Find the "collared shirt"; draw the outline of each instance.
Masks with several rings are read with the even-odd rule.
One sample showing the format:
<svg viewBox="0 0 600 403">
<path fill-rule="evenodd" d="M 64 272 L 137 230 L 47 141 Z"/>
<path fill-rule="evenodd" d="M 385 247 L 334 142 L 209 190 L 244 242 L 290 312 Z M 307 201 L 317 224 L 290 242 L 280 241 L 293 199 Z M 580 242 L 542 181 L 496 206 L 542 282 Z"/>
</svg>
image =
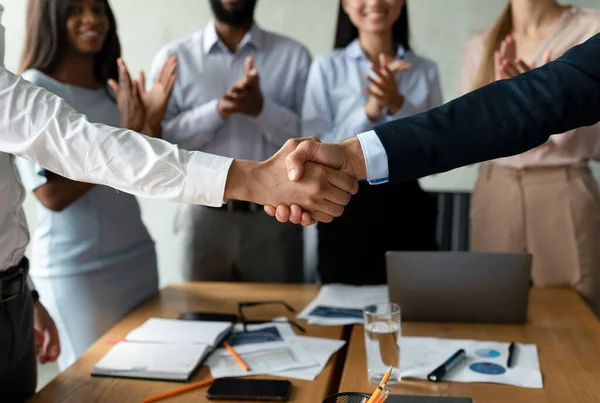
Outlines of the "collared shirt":
<svg viewBox="0 0 600 403">
<path fill-rule="evenodd" d="M 0 270 L 6 270 L 20 261 L 29 240 L 27 225 L 22 207 L 24 193 L 11 154 L 31 160 L 57 174 L 75 180 L 103 184 L 131 194 L 168 201 L 222 206 L 226 179 L 232 160 L 228 158 L 181 150 L 177 146 L 130 131 L 91 123 L 83 115 L 75 113 L 61 98 L 16 76 L 0 67 L 0 165 Z"/>
<path fill-rule="evenodd" d="M 492 163 L 517 169 L 553 166 L 575 165 L 577 166 L 586 165 L 590 159 L 600 160 L 600 123 L 590 126 L 578 128 L 564 133 L 551 136 L 545 144 L 521 154 L 493 160 Z M 537 47 L 525 62 L 530 65 L 535 62 L 538 66 L 543 62 L 545 51 L 551 51 L 551 56 L 553 60 L 559 57 L 569 49 L 585 41 L 600 31 L 600 11 L 575 7 L 571 8 L 565 11 L 550 33 Z M 461 95 L 470 92 L 473 84 L 484 48 L 484 44 L 490 28 L 488 28 L 471 36 L 467 41 L 464 47 L 460 83 L 460 89 Z"/>
<path fill-rule="evenodd" d="M 344 48 L 335 50 L 316 58 L 310 70 L 302 113 L 303 136 L 315 135 L 325 142 L 339 142 L 354 136 L 358 133 L 370 131 L 373 127 L 389 121 L 423 112 L 442 104 L 442 97 L 437 66 L 434 62 L 398 47 L 396 58 L 402 58 L 412 65 L 409 70 L 395 74 L 399 92 L 404 96 L 404 105 L 394 114 L 384 113 L 377 121 L 371 121 L 364 111 L 369 95 L 363 90 L 368 83 L 364 76 L 371 74 L 371 63 L 363 51 L 357 39 Z M 387 158 L 384 149 L 376 135 L 359 134 L 367 166 L 368 180 L 372 183 L 387 182 Z"/>
<path fill-rule="evenodd" d="M 261 30 L 255 23 L 244 37 L 234 53 L 230 52 L 217 35 L 214 22 L 210 22 L 204 29 L 186 38 L 173 42 L 162 49 L 156 57 L 151 70 L 151 82 L 155 81 L 166 58 L 170 55 L 177 55 L 178 61 L 176 82 L 163 125 L 163 138 L 185 149 L 203 151 L 236 158 L 262 161 L 270 157 L 290 138 L 300 137 L 300 113 L 310 61 L 310 56 L 307 50 L 297 42 L 285 37 Z M 259 72 L 264 105 L 260 114 L 255 118 L 240 114 L 235 114 L 224 120 L 217 110 L 218 101 L 229 88 L 245 75 L 244 61 L 249 56 L 253 56 L 255 65 Z"/>
</svg>

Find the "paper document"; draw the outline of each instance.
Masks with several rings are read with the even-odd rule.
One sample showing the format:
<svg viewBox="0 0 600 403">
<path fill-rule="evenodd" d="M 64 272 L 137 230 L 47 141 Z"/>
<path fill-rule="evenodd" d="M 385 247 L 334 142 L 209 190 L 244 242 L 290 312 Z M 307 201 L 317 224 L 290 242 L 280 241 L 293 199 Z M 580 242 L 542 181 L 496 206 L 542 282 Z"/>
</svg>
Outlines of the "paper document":
<svg viewBox="0 0 600 403">
<path fill-rule="evenodd" d="M 218 349 L 209 357 L 206 363 L 209 367 L 213 377 L 226 377 L 245 376 L 261 374 L 267 374 L 285 370 L 302 368 L 313 366 L 317 364 L 312 355 L 301 345 L 294 345 L 283 342 L 276 342 L 257 345 L 249 344 L 236 347 L 235 351 L 249 367 L 251 371 L 245 371 L 234 358 L 226 349 Z"/>
<path fill-rule="evenodd" d="M 93 375 L 159 379 L 170 380 L 186 380 L 190 377 L 209 345 L 195 344 L 169 344 L 135 343 L 126 341 L 117 343 L 95 366 L 92 371 Z"/>
<path fill-rule="evenodd" d="M 242 332 L 243 328 L 241 325 L 236 325 L 235 329 L 227 341 L 233 346 L 248 345 L 254 345 L 260 347 L 261 343 L 269 346 L 272 341 L 281 341 L 291 345 L 299 345 L 304 348 L 307 354 L 313 357 L 314 361 L 314 365 L 298 369 L 269 372 L 270 375 L 307 380 L 314 380 L 322 371 L 333 354 L 339 350 L 346 342 L 341 340 L 323 338 L 299 336 L 295 333 L 291 325 L 287 322 L 281 322 L 277 323 L 270 323 L 250 325 L 247 326 L 248 332 Z"/>
<path fill-rule="evenodd" d="M 173 319 L 151 318 L 139 327 L 131 331 L 125 338 L 128 341 L 163 343 L 200 343 L 212 345 L 216 343 L 220 338 L 224 334 L 232 328 L 233 324 L 228 322 L 192 321 Z"/>
<path fill-rule="evenodd" d="M 530 388 L 543 388 L 543 383 L 536 345 L 524 344 L 517 344 L 514 359 L 514 364 L 511 368 L 507 367 L 508 350 L 509 344 L 500 342 L 416 337 L 401 337 L 400 342 L 400 373 L 403 378 L 427 379 L 427 375 L 435 369 L 461 348 L 465 350 L 467 358 L 442 379 L 446 381 L 465 382 L 483 382 L 498 383 Z"/>
<path fill-rule="evenodd" d="M 389 302 L 389 295 L 387 285 L 372 286 L 356 286 L 337 284 L 329 284 L 322 287 L 314 300 L 310 302 L 298 316 L 298 318 L 307 320 L 309 324 L 330 325 L 363 324 L 363 310 L 365 306 L 373 304 Z"/>
</svg>

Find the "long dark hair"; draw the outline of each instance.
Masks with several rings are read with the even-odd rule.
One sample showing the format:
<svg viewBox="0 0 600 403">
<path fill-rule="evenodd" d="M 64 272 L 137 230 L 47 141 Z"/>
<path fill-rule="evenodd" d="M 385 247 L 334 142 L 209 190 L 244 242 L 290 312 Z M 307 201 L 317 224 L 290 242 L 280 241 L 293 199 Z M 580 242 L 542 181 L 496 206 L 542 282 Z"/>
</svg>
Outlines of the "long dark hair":
<svg viewBox="0 0 600 403">
<path fill-rule="evenodd" d="M 345 47 L 358 37 L 358 28 L 353 24 L 348 15 L 343 8 L 341 0 L 340 0 L 338 15 L 337 29 L 335 39 L 334 48 L 343 48 Z M 399 17 L 395 22 L 392 28 L 392 33 L 394 41 L 398 44 L 403 46 L 406 51 L 410 50 L 410 39 L 408 17 L 407 4 L 406 0 Z"/>
<path fill-rule="evenodd" d="M 26 26 L 26 39 L 19 69 L 20 73 L 29 69 L 36 69 L 46 73 L 51 72 L 62 59 L 67 48 L 66 24 L 68 16 L 68 6 L 69 0 L 28 0 Z M 94 73 L 98 81 L 104 85 L 109 79 L 118 79 L 117 59 L 121 56 L 121 48 L 117 33 L 116 20 L 107 0 L 102 0 L 106 7 L 106 13 L 109 23 L 109 29 L 102 50 L 95 56 L 94 67 Z"/>
</svg>

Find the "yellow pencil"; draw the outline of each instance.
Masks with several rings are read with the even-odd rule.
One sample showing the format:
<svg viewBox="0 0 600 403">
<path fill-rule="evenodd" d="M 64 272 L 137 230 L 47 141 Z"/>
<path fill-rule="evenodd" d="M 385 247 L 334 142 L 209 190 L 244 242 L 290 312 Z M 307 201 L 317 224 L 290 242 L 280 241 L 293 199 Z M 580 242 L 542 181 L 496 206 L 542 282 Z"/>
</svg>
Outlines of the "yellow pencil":
<svg viewBox="0 0 600 403">
<path fill-rule="evenodd" d="M 210 379 L 201 381 L 178 388 L 165 392 L 155 395 L 147 397 L 143 399 L 143 403 L 149 403 L 164 399 L 170 397 L 174 396 L 196 389 L 209 385 L 215 380 L 211 377 Z"/>
<path fill-rule="evenodd" d="M 391 365 L 386 372 L 383 377 L 379 385 L 380 386 L 383 388 L 386 384 L 388 381 L 390 377 L 394 366 L 392 365 Z"/>
<path fill-rule="evenodd" d="M 223 345 L 245 371 L 250 371 L 249 367 L 248 366 L 244 361 L 235 351 L 227 342 L 224 342 Z"/>
</svg>

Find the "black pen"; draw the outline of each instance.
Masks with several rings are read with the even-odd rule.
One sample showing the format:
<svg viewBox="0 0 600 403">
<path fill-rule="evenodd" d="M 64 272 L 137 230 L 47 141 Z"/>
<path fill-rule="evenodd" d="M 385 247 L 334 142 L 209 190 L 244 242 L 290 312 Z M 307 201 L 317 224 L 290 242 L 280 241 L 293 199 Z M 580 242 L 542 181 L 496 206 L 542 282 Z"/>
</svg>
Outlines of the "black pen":
<svg viewBox="0 0 600 403">
<path fill-rule="evenodd" d="M 461 349 L 454 353 L 451 357 L 429 374 L 427 377 L 430 381 L 434 382 L 438 382 L 448 373 L 462 361 L 466 358 L 466 353 L 464 349 Z"/>
<path fill-rule="evenodd" d="M 508 348 L 508 352 L 507 367 L 510 368 L 514 365 L 514 354 L 516 346 L 516 344 L 515 342 L 511 342 Z"/>
</svg>

